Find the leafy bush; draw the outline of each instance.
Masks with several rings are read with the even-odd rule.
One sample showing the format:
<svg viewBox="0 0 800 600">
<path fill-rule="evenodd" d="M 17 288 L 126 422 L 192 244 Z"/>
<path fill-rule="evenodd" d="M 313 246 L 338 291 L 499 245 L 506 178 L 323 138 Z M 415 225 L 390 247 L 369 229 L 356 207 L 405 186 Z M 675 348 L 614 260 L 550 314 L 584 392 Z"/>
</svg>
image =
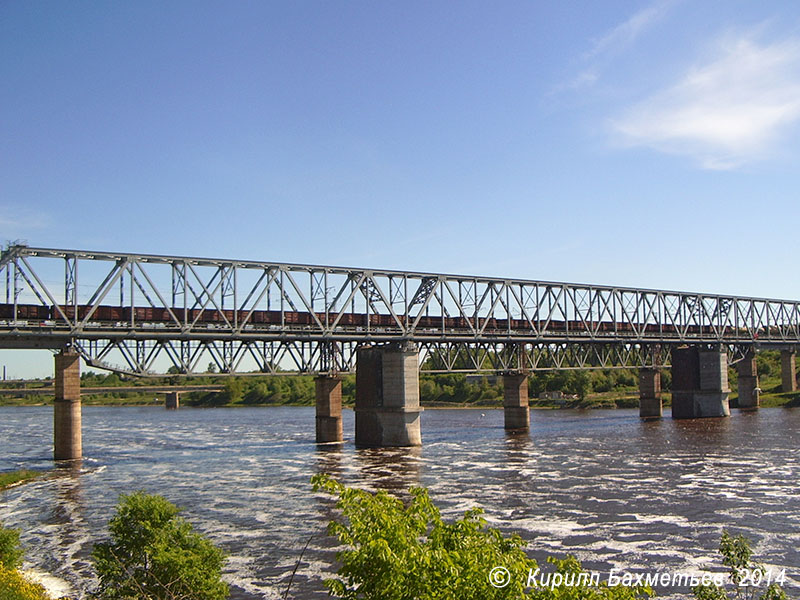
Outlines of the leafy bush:
<svg viewBox="0 0 800 600">
<path fill-rule="evenodd" d="M 0 567 L 4 567 L 13 570 L 17 568 L 21 563 L 23 552 L 19 544 L 19 530 L 6 528 L 0 525 Z"/>
<path fill-rule="evenodd" d="M 332 595 L 350 600 L 479 600 L 529 598 L 540 600 L 600 599 L 633 600 L 650 596 L 651 588 L 584 584 L 568 586 L 534 587 L 526 594 L 529 575 L 537 570 L 537 563 L 525 554 L 523 540 L 517 535 L 505 537 L 496 529 L 488 528 L 479 508 L 468 510 L 463 517 L 451 523 L 445 522 L 424 488 L 412 488 L 408 506 L 385 491 L 374 493 L 347 487 L 320 473 L 312 478 L 314 491 L 323 490 L 338 497 L 337 507 L 343 511 L 344 522 L 332 521 L 328 531 L 347 547 L 336 555 L 340 562 L 339 577 L 326 580 L 325 584 Z M 563 560 L 549 559 L 560 573 L 584 573 L 574 556 Z M 496 566 L 507 569 L 506 585 L 496 587 L 489 581 Z"/>
<path fill-rule="evenodd" d="M 191 525 L 177 516 L 179 509 L 162 497 L 137 492 L 121 496 L 116 513 L 109 523 L 112 541 L 94 546 L 92 555 L 100 582 L 97 597 L 104 599 L 148 598 L 154 600 L 220 600 L 229 596 L 228 586 L 220 580 L 224 554 L 201 535 L 193 532 Z"/>
<path fill-rule="evenodd" d="M 724 531 L 722 535 L 719 551 L 723 558 L 722 563 L 729 568 L 729 577 L 732 583 L 733 590 L 729 593 L 725 588 L 714 584 L 695 586 L 692 590 L 697 600 L 727 600 L 731 598 L 756 598 L 757 585 L 753 585 L 756 581 L 760 584 L 766 580 L 767 572 L 762 565 L 752 562 L 752 551 L 746 538 L 740 535 L 734 538 Z M 770 580 L 770 584 L 766 585 L 763 593 L 758 596 L 758 600 L 786 600 L 787 596 L 779 584 Z M 779 573 L 778 579 L 784 579 Z"/>
<path fill-rule="evenodd" d="M 0 600 L 51 600 L 44 587 L 27 579 L 15 569 L 0 565 Z"/>
<path fill-rule="evenodd" d="M 19 543 L 19 530 L 11 529 L 0 526 L 0 600 L 51 600 L 44 588 L 40 585 L 30 581 L 15 569 L 21 564 L 23 551 Z"/>
</svg>

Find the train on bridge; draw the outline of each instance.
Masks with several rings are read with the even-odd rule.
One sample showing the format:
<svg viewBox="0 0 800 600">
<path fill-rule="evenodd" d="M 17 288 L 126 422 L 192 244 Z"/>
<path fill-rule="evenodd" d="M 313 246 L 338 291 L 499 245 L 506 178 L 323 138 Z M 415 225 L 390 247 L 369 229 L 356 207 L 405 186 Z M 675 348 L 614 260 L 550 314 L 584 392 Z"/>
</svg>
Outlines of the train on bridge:
<svg viewBox="0 0 800 600">
<path fill-rule="evenodd" d="M 17 321 L 38 322 L 42 325 L 54 325 L 66 318 L 70 321 L 86 321 L 90 323 L 127 325 L 133 323 L 174 324 L 180 323 L 203 324 L 270 326 L 280 327 L 293 326 L 316 326 L 318 321 L 324 326 L 367 328 L 389 328 L 413 326 L 418 329 L 468 332 L 475 330 L 504 332 L 511 331 L 547 331 L 554 332 L 631 334 L 661 336 L 693 335 L 697 336 L 714 335 L 714 328 L 709 325 L 689 325 L 678 328 L 674 325 L 659 323 L 634 324 L 629 322 L 612 321 L 507 319 L 490 317 L 414 316 L 371 313 L 282 311 L 278 310 L 234 310 L 201 308 L 163 307 L 124 307 L 101 305 L 94 308 L 90 305 L 68 305 L 0 304 L 0 321 Z"/>
</svg>

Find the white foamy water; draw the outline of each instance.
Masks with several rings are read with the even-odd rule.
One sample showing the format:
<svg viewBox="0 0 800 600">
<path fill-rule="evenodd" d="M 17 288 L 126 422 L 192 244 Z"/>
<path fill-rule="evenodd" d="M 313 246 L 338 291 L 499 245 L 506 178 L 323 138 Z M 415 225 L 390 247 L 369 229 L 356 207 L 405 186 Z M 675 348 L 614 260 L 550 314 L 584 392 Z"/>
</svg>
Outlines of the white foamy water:
<svg viewBox="0 0 800 600">
<path fill-rule="evenodd" d="M 0 495 L 0 521 L 22 529 L 28 567 L 55 578 L 50 583 L 81 597 L 94 585 L 90 554 L 93 543 L 102 540 L 119 495 L 141 489 L 163 495 L 183 509 L 185 517 L 229 554 L 225 575 L 235 599 L 282 598 L 304 546 L 308 544 L 292 584 L 290 598 L 328 598 L 321 580 L 332 575 L 336 542 L 326 536 L 326 523 L 336 515 L 331 498 L 311 492 L 309 478 L 324 471 L 348 484 L 405 494 L 409 486 L 426 485 L 446 516 L 453 518 L 477 504 L 491 525 L 521 535 L 529 544 L 529 554 L 541 562 L 549 554 L 575 554 L 587 568 L 607 574 L 610 569 L 693 573 L 722 567 L 716 551 L 723 529 L 751 538 L 758 560 L 774 569 L 786 568 L 793 596 L 800 590 L 800 451 L 800 411 L 775 408 L 748 414 L 735 412 L 730 419 L 641 422 L 635 411 L 533 411 L 530 435 L 510 436 L 504 432 L 502 411 L 439 410 L 422 413 L 423 448 L 357 450 L 352 443 L 353 413 L 345 411 L 346 444 L 318 446 L 314 443 L 314 411 L 308 408 L 185 409 L 169 412 L 157 407 L 84 407 L 84 460 L 79 468 L 58 470 L 53 476 L 10 489 Z M 52 468 L 52 408 L 44 407 L 0 408 L 0 469 Z M 663 589 L 660 597 L 685 597 L 688 590 Z"/>
</svg>

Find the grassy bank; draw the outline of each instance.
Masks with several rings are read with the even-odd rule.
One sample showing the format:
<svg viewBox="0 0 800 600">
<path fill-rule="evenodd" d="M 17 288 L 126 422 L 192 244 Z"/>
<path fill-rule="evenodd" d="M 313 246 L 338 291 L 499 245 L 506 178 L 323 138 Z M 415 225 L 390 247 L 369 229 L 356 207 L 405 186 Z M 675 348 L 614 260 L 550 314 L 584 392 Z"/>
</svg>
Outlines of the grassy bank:
<svg viewBox="0 0 800 600">
<path fill-rule="evenodd" d="M 18 483 L 36 478 L 42 474 L 42 472 L 23 469 L 7 473 L 0 473 L 0 490 L 2 490 Z"/>
<path fill-rule="evenodd" d="M 94 394 L 82 389 L 81 399 L 82 405 L 122 406 L 126 405 L 135 406 L 164 404 L 164 394 L 118 393 L 112 393 Z M 0 406 L 34 406 L 53 405 L 54 396 L 34 395 L 30 395 L 22 397 L 0 397 Z"/>
</svg>

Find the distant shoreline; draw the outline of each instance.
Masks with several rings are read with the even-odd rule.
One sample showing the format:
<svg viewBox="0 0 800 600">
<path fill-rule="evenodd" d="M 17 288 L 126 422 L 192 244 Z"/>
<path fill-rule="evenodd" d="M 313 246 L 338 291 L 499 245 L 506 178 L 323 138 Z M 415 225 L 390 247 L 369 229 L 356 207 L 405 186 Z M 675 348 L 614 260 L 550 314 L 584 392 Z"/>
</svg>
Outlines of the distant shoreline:
<svg viewBox="0 0 800 600">
<path fill-rule="evenodd" d="M 530 410 L 606 410 L 637 409 L 638 405 L 631 402 L 625 402 L 619 405 L 607 401 L 593 402 L 590 397 L 582 403 L 557 404 L 553 403 L 542 403 L 532 397 L 530 406 Z M 180 409 L 189 409 L 224 408 L 228 409 L 247 408 L 279 408 L 283 407 L 304 408 L 313 408 L 314 404 L 306 403 L 284 403 L 280 404 L 260 403 L 247 404 L 243 403 L 208 405 L 194 405 L 186 403 L 180 405 Z M 123 399 L 111 402 L 95 401 L 90 400 L 82 402 L 82 407 L 164 407 L 164 401 L 155 402 L 127 401 Z M 446 410 L 450 409 L 469 410 L 502 410 L 503 406 L 499 404 L 494 405 L 472 405 L 440 403 L 420 405 L 425 410 Z M 771 396 L 762 400 L 761 408 L 791 408 L 800 407 L 800 403 L 794 397 Z M 0 408 L 9 407 L 33 407 L 52 406 L 54 402 L 4 402 L 0 399 Z M 664 409 L 671 408 L 668 397 L 663 404 Z M 343 410 L 354 410 L 354 405 L 343 405 Z M 731 403 L 732 410 L 738 408 L 735 397 Z"/>
</svg>

